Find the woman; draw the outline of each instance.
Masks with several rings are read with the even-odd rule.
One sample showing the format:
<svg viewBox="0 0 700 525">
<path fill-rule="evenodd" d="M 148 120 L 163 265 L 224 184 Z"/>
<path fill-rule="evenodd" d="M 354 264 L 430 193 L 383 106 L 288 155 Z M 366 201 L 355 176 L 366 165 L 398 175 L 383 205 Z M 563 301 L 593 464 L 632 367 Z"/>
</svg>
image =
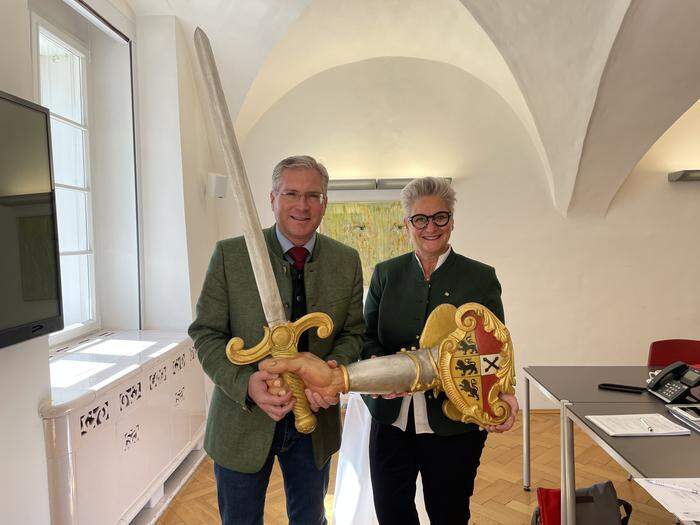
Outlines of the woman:
<svg viewBox="0 0 700 525">
<path fill-rule="evenodd" d="M 493 268 L 455 253 L 449 243 L 454 224 L 453 219 L 455 192 L 444 179 L 428 177 L 412 180 L 401 193 L 404 221 L 414 251 L 378 264 L 373 274 L 364 309 L 366 325 L 363 358 L 393 354 L 401 349 L 416 346 L 428 315 L 438 304 L 449 303 L 459 306 L 468 302 L 477 302 L 487 307 L 503 321 L 503 308 L 500 297 L 501 289 Z M 421 473 L 426 509 L 432 524 L 466 524 L 470 517 L 469 498 L 472 494 L 478 465 L 487 434 L 477 426 L 453 421 L 442 413 L 443 393 L 436 397 L 422 393 L 389 395 L 382 398 L 365 397 L 365 401 L 373 417 L 369 445 L 370 467 L 376 514 L 381 525 L 420 523 L 414 503 L 417 473 Z M 501 432 L 512 427 L 518 408 L 514 395 L 501 395 L 512 407 L 512 415 L 503 425 L 488 427 L 486 431 Z"/>
</svg>

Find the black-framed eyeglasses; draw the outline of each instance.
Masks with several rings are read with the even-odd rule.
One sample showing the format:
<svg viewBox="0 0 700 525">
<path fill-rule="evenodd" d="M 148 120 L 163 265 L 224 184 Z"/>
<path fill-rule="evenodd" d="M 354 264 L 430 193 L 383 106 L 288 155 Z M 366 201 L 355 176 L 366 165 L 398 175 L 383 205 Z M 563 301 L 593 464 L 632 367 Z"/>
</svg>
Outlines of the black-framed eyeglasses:
<svg viewBox="0 0 700 525">
<path fill-rule="evenodd" d="M 436 227 L 443 227 L 448 224 L 452 216 L 452 212 L 446 211 L 440 211 L 432 215 L 418 214 L 408 217 L 409 222 L 417 229 L 423 229 L 427 227 L 431 219 Z"/>
</svg>

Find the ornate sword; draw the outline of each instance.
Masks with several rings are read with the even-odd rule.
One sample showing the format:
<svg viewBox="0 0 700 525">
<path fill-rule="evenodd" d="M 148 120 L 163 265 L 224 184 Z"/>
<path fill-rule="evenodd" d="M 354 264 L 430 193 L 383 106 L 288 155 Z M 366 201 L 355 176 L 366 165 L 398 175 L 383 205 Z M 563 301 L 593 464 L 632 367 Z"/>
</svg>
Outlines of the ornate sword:
<svg viewBox="0 0 700 525">
<path fill-rule="evenodd" d="M 234 188 L 234 193 L 239 209 L 244 236 L 267 324 L 262 341 L 247 350 L 243 340 L 237 337 L 232 338 L 227 345 L 226 352 L 230 361 L 237 365 L 251 364 L 267 356 L 280 357 L 293 357 L 297 352 L 297 344 L 302 332 L 316 326 L 318 337 L 325 338 L 332 333 L 333 326 L 331 318 L 326 313 L 314 312 L 306 315 L 292 323 L 287 320 L 262 232 L 261 226 L 246 174 L 245 168 L 221 85 L 220 79 L 208 38 L 202 29 L 198 27 L 194 35 L 195 46 L 201 70 L 209 97 L 213 120 L 224 156 L 226 168 Z M 299 432 L 310 433 L 316 428 L 316 417 L 311 410 L 304 392 L 304 384 L 293 374 L 285 372 L 283 377 L 293 393 L 296 400 L 293 410 L 295 417 L 295 426 Z"/>
<path fill-rule="evenodd" d="M 327 396 L 350 392 L 373 394 L 431 391 L 435 397 L 443 391 L 447 396 L 442 405 L 443 413 L 452 420 L 467 423 L 473 422 L 483 426 L 503 424 L 511 415 L 511 406 L 499 396 L 503 393 L 514 394 L 515 377 L 512 340 L 508 330 L 493 312 L 479 303 L 467 303 L 457 307 L 451 304 L 441 304 L 432 311 L 427 320 L 419 341 L 420 349 L 403 349 L 395 354 L 360 361 L 332 369 L 321 359 L 311 354 L 302 354 L 286 359 L 272 359 L 261 364 L 261 368 L 276 373 L 288 371 L 296 372 L 312 390 Z"/>
</svg>

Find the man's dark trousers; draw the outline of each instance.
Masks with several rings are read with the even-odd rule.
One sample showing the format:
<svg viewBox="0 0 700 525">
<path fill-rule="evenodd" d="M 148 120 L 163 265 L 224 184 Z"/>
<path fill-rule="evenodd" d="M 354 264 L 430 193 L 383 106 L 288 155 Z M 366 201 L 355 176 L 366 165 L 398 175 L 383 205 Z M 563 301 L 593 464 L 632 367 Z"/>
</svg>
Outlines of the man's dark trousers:
<svg viewBox="0 0 700 525">
<path fill-rule="evenodd" d="M 315 466 L 310 435 L 301 434 L 294 428 L 294 413 L 290 413 L 276 425 L 275 434 L 269 455 L 262 469 L 255 473 L 242 473 L 227 469 L 215 463 L 215 474 L 217 482 L 219 510 L 223 525 L 262 525 L 266 491 L 275 456 L 277 455 L 284 478 L 288 517 L 290 525 L 323 525 L 327 523 L 325 518 L 324 499 L 329 481 L 330 459 L 320 471 Z"/>
</svg>

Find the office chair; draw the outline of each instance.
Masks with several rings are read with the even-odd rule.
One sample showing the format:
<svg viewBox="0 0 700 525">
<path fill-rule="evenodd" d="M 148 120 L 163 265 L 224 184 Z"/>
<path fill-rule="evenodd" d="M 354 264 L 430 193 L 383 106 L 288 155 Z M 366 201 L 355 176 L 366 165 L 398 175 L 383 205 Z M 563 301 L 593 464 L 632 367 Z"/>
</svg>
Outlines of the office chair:
<svg viewBox="0 0 700 525">
<path fill-rule="evenodd" d="M 682 361 L 691 365 L 696 365 L 700 364 L 700 340 L 678 339 L 666 339 L 652 342 L 649 349 L 648 358 L 648 366 L 659 367 L 664 367 L 676 361 Z"/>
</svg>

